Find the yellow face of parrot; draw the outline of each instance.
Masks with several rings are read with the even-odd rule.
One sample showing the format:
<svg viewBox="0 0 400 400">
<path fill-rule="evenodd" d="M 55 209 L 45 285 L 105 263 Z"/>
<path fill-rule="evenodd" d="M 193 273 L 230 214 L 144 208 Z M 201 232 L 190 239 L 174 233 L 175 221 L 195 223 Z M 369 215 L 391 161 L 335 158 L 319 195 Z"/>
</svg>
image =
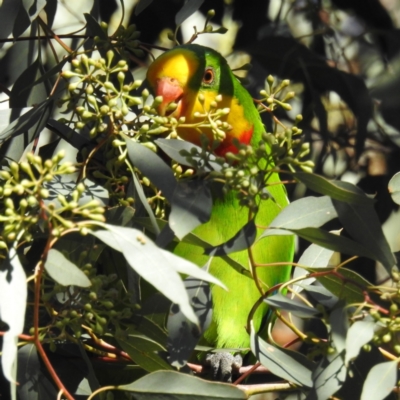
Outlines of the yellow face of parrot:
<svg viewBox="0 0 400 400">
<path fill-rule="evenodd" d="M 235 78 L 225 60 L 219 53 L 205 47 L 197 45 L 183 45 L 166 52 L 154 61 L 150 66 L 147 73 L 147 80 L 154 95 L 164 97 L 158 108 L 159 114 L 178 118 L 185 117 L 185 127 L 178 128 L 178 134 L 183 139 L 199 145 L 201 134 L 205 134 L 209 140 L 213 141 L 213 134 L 210 128 L 197 129 L 196 125 L 202 122 L 204 118 L 195 117 L 196 113 L 203 114 L 210 109 L 211 104 L 218 94 L 222 95 L 222 101 L 218 103 L 218 109 L 229 108 L 231 112 L 220 120 L 225 121 L 230 125 L 231 129 L 226 133 L 226 137 L 216 150 L 217 154 L 222 156 L 228 152 L 237 152 L 237 148 L 232 143 L 233 138 L 237 138 L 240 142 L 248 144 L 252 136 L 253 126 L 245 116 L 243 105 L 235 95 Z M 176 110 L 169 111 L 168 107 L 172 103 L 176 104 Z M 199 101 L 199 94 L 204 95 L 204 104 Z"/>
</svg>

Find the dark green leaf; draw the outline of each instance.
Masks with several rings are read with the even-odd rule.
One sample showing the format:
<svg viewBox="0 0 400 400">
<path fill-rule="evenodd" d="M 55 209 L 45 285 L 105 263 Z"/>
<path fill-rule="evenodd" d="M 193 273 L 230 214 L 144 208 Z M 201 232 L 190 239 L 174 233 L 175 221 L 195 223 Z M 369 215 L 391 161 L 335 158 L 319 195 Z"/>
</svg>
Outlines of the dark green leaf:
<svg viewBox="0 0 400 400">
<path fill-rule="evenodd" d="M 323 358 L 313 372 L 312 376 L 313 382 L 313 390 L 312 388 L 310 399 L 323 400 L 328 399 L 342 387 L 345 381 L 347 370 L 343 362 L 343 354 L 336 352 L 335 354 Z"/>
<path fill-rule="evenodd" d="M 333 199 L 333 203 L 338 215 L 339 219 L 343 226 L 353 239 L 371 251 L 374 255 L 373 259 L 381 262 L 389 273 L 391 273 L 392 267 L 397 264 L 382 230 L 381 224 L 375 210 L 372 202 L 357 205 L 343 202 Z M 357 188 L 360 196 L 363 194 L 361 190 Z"/>
<path fill-rule="evenodd" d="M 206 249 L 205 254 L 212 256 L 222 256 L 226 255 L 230 253 L 236 252 L 247 249 L 253 244 L 256 238 L 257 231 L 254 220 L 250 220 L 246 225 L 237 232 L 234 237 L 233 237 L 223 244 L 221 245 Z"/>
<path fill-rule="evenodd" d="M 135 399 L 140 400 L 168 399 L 185 400 L 210 400 L 214 399 L 223 400 L 242 400 L 247 398 L 244 392 L 233 386 L 220 383 L 206 381 L 199 378 L 172 371 L 159 371 L 150 374 L 128 385 L 119 386 L 119 389 L 135 393 Z"/>
<path fill-rule="evenodd" d="M 45 84 L 44 83 L 34 86 L 33 84 L 42 74 L 43 70 L 40 58 L 38 58 L 20 75 L 14 84 L 12 89 L 9 103 L 11 108 L 21 108 L 35 105 L 44 101 L 48 96 Z"/>
<path fill-rule="evenodd" d="M 273 307 L 276 308 L 287 311 L 298 317 L 303 318 L 310 318 L 314 317 L 319 314 L 319 311 L 316 309 L 305 305 L 296 301 L 292 300 L 285 296 L 279 293 L 278 293 L 264 300 L 268 304 Z"/>
<path fill-rule="evenodd" d="M 282 378 L 301 386 L 310 387 L 312 386 L 312 382 L 311 378 L 312 372 L 307 366 L 308 362 L 302 363 L 292 357 L 288 354 L 277 347 L 267 343 L 256 334 L 252 325 L 252 329 L 250 337 L 252 351 L 258 360 L 274 374 Z"/>
<path fill-rule="evenodd" d="M 392 197 L 392 199 L 396 204 L 400 204 L 400 171 L 393 176 L 389 182 L 388 189 Z"/>
<path fill-rule="evenodd" d="M 171 201 L 171 211 L 168 219 L 170 228 L 180 240 L 199 225 L 208 221 L 210 217 L 212 208 L 212 201 L 211 192 L 206 182 L 199 180 L 195 180 L 191 181 L 184 181 L 178 182 Z"/>
<path fill-rule="evenodd" d="M 35 20 L 38 15 L 46 5 L 46 0 L 22 0 L 22 1 L 16 21 L 14 25 L 13 32 L 13 36 L 16 38 L 20 36 L 25 30 L 29 28 L 33 20 Z"/>
<path fill-rule="evenodd" d="M 21 400 L 54 400 L 57 396 L 58 390 L 51 380 L 41 371 L 41 364 L 35 345 L 29 343 L 19 348 L 18 353 L 18 358 L 17 381 L 20 384 L 17 386 L 18 398 Z"/>
<path fill-rule="evenodd" d="M 394 360 L 377 364 L 370 370 L 364 383 L 361 400 L 368 400 L 372 399 L 377 400 L 382 400 L 386 398 L 392 391 L 396 385 L 397 381 L 398 367 L 398 360 Z"/>
<path fill-rule="evenodd" d="M 58 283 L 64 286 L 72 285 L 82 287 L 87 287 L 91 286 L 91 283 L 87 276 L 78 267 L 65 257 L 62 253 L 55 249 L 50 249 L 48 253 L 47 258 L 45 264 L 45 268 L 49 275 Z"/>
<path fill-rule="evenodd" d="M 317 268 L 324 268 L 328 266 L 331 259 L 334 253 L 334 251 L 324 248 L 315 244 L 311 244 L 303 253 L 298 261 L 298 264 L 303 265 L 310 267 Z M 315 281 L 315 278 L 308 278 L 301 281 L 299 285 L 293 285 L 294 290 L 299 293 L 303 290 L 303 285 L 308 285 Z M 293 279 L 295 279 L 308 274 L 308 271 L 300 267 L 295 267 L 293 274 Z"/>
<path fill-rule="evenodd" d="M 46 109 L 50 104 L 49 99 L 37 106 L 32 108 L 21 116 L 9 124 L 0 134 L 0 143 L 11 137 L 14 137 L 29 130 L 32 127 L 42 118 L 42 116 Z"/>
<path fill-rule="evenodd" d="M 338 297 L 334 295 L 323 286 L 321 285 L 302 285 L 308 294 L 319 303 L 328 308 L 328 309 L 332 309 L 337 303 L 338 301 Z"/>
<path fill-rule="evenodd" d="M 175 368 L 182 368 L 187 362 L 200 338 L 202 333 L 206 330 L 211 322 L 212 308 L 211 292 L 209 284 L 203 280 L 192 277 L 187 277 L 184 282 L 192 306 L 199 320 L 199 326 L 194 325 L 182 314 L 176 305 L 172 305 L 171 310 L 169 314 L 167 327 L 169 340 L 168 341 L 169 361 Z"/>
<path fill-rule="evenodd" d="M 376 260 L 378 259 L 377 255 L 367 247 L 364 246 L 348 238 L 331 233 L 319 228 L 306 228 L 302 229 L 293 229 L 289 231 L 296 234 L 300 237 L 318 245 L 334 251 L 337 251 L 349 255 L 355 255 L 364 256 Z"/>
<path fill-rule="evenodd" d="M 140 0 L 136 5 L 135 9 L 135 13 L 136 17 L 138 15 L 154 1 L 152 0 Z"/>
<path fill-rule="evenodd" d="M 360 194 L 359 190 L 353 185 L 348 184 L 346 188 L 342 187 L 342 182 L 329 180 L 319 175 L 311 173 L 301 172 L 292 173 L 296 179 L 303 183 L 310 189 L 320 194 L 328 196 L 333 199 L 357 205 L 368 204 L 373 203 L 373 200 L 368 197 L 364 194 Z"/>
<path fill-rule="evenodd" d="M 358 356 L 362 347 L 363 346 L 372 340 L 376 326 L 376 322 L 372 320 L 364 320 L 360 321 L 357 321 L 352 324 L 347 333 L 346 342 L 346 352 L 345 363 L 347 366 L 350 361 Z"/>
<path fill-rule="evenodd" d="M 295 201 L 291 203 L 281 211 L 275 219 L 270 224 L 269 228 L 278 229 L 280 228 L 285 229 L 300 229 L 310 227 L 319 227 L 323 225 L 327 222 L 337 217 L 335 209 L 333 206 L 332 201 L 328 196 L 316 197 L 309 196 Z"/>
<path fill-rule="evenodd" d="M 155 142 L 160 149 L 164 152 L 172 159 L 182 165 L 193 167 L 193 164 L 187 160 L 187 157 L 182 155 L 182 152 L 190 153 L 193 148 L 197 149 L 198 153 L 202 154 L 202 148 L 192 143 L 181 140 L 161 139 L 156 140 Z M 191 159 L 196 161 L 198 163 L 195 166 L 197 172 L 203 172 L 220 171 L 222 168 L 221 164 L 220 164 L 215 161 L 217 157 L 212 154 L 208 154 L 208 162 L 205 164 L 203 160 L 199 156 L 191 155 Z"/>
<path fill-rule="evenodd" d="M 331 271 L 332 274 L 325 275 L 316 277 L 317 280 L 333 294 L 349 303 L 359 303 L 364 301 L 364 296 L 363 291 L 372 285 L 358 274 L 352 271 L 342 268 L 335 274 L 333 268 L 329 268 L 323 271 Z M 319 272 L 322 270 L 310 268 L 310 271 Z"/>
<path fill-rule="evenodd" d="M 204 1 L 205 0 L 186 0 L 184 4 L 180 10 L 178 12 L 175 17 L 175 23 L 178 27 L 180 25 L 195 12 L 198 10 Z"/>
<path fill-rule="evenodd" d="M 188 261 L 173 254 L 159 248 L 148 238 L 144 236 L 142 232 L 137 229 L 104 225 L 108 230 L 93 231 L 92 234 L 116 250 L 122 252 L 130 266 L 141 276 L 174 303 L 178 304 L 184 315 L 191 321 L 197 324 L 197 318 L 192 309 L 189 302 L 188 296 L 181 279 L 179 273 L 189 274 L 201 279 L 223 286 L 221 282 L 209 274 Z"/>
<path fill-rule="evenodd" d="M 22 2 L 21 0 L 3 0 L 0 6 L 0 37 L 7 38 L 11 33 L 16 20 L 17 15 Z M 3 45 L 3 43 L 0 43 L 0 49 Z"/>
<path fill-rule="evenodd" d="M 127 137 L 126 142 L 129 159 L 142 173 L 146 177 L 158 188 L 160 189 L 168 200 L 172 203 L 173 196 L 177 186 L 177 182 L 171 169 L 156 153 L 142 145 L 128 138 Z"/>
<path fill-rule="evenodd" d="M 332 311 L 329 317 L 330 329 L 331 338 L 335 348 L 337 352 L 341 353 L 346 347 L 346 337 L 348 329 L 348 318 L 345 306 L 344 308 L 345 303 L 341 301 L 339 306 Z"/>
<path fill-rule="evenodd" d="M 145 370 L 149 372 L 153 372 L 159 370 L 167 370 L 173 368 L 156 353 L 159 351 L 164 351 L 165 349 L 158 343 L 152 340 L 147 337 L 135 334 L 131 334 L 129 331 L 125 332 L 117 332 L 115 338 L 124 351 L 128 353 L 132 360 Z"/>
</svg>

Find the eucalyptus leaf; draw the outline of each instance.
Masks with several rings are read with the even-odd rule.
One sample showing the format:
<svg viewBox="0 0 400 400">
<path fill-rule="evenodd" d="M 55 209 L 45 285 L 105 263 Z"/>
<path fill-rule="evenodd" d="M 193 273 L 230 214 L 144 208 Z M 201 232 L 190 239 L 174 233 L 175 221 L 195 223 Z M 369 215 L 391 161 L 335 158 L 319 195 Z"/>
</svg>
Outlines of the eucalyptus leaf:
<svg viewBox="0 0 400 400">
<path fill-rule="evenodd" d="M 19 400 L 54 400 L 57 396 L 58 390 L 52 381 L 41 370 L 42 366 L 35 345 L 31 343 L 29 343 L 19 348 L 18 353 L 18 361 L 17 380 L 19 384 L 17 387 L 17 391 Z"/>
<path fill-rule="evenodd" d="M 306 249 L 298 260 L 298 264 L 305 265 L 309 267 L 318 268 L 324 268 L 328 266 L 331 259 L 334 253 L 334 251 L 322 247 L 313 243 Z M 301 281 L 301 285 L 293 285 L 294 292 L 300 293 L 303 289 L 303 285 L 308 285 L 315 281 L 315 278 L 306 278 Z M 293 280 L 308 274 L 309 272 L 302 268 L 297 266 L 294 270 L 293 275 Z"/>
<path fill-rule="evenodd" d="M 177 368 L 181 368 L 186 364 L 202 334 L 209 326 L 211 322 L 212 310 L 212 302 L 210 285 L 206 282 L 197 278 L 191 277 L 187 277 L 184 282 L 192 306 L 199 320 L 199 326 L 196 326 L 185 317 L 180 311 L 179 307 L 172 305 L 171 310 L 169 314 L 167 326 L 168 330 L 168 347 L 169 355 L 168 359 L 172 366 Z M 207 270 L 207 265 L 202 269 Z"/>
<path fill-rule="evenodd" d="M 361 400 L 368 400 L 372 399 L 377 400 L 382 400 L 386 398 L 393 390 L 396 385 L 397 381 L 398 371 L 398 359 L 381 363 L 380 363 L 371 368 L 364 383 L 362 392 L 361 396 Z"/>
<path fill-rule="evenodd" d="M 292 175 L 309 188 L 317 193 L 328 196 L 333 199 L 348 203 L 361 205 L 370 203 L 373 201 L 364 194 L 360 194 L 359 190 L 353 185 L 345 187 L 342 187 L 341 182 L 329 180 L 319 175 L 311 173 L 301 172 L 297 172 Z"/>
<path fill-rule="evenodd" d="M 198 226 L 208 221 L 210 217 L 212 208 L 212 201 L 211 192 L 207 183 L 201 180 L 194 180 L 192 181 L 183 181 L 177 183 L 171 202 L 171 211 L 168 219 L 170 228 L 180 240 Z"/>
<path fill-rule="evenodd" d="M 346 347 L 346 338 L 348 330 L 348 318 L 344 302 L 340 302 L 338 306 L 331 312 L 329 316 L 330 330 L 331 338 L 334 346 L 337 352 L 341 353 Z"/>
<path fill-rule="evenodd" d="M 361 205 L 357 205 L 340 201 L 333 199 L 333 203 L 338 215 L 339 219 L 346 230 L 356 242 L 362 245 L 374 254 L 374 257 L 368 257 L 375 260 L 380 261 L 390 274 L 393 266 L 397 263 L 392 253 L 388 243 L 385 237 L 378 217 L 376 213 L 372 202 L 366 203 Z M 362 193 L 361 190 L 357 188 L 361 197 Z"/>
<path fill-rule="evenodd" d="M 147 375 L 127 385 L 120 385 L 118 389 L 134 393 L 135 399 L 140 400 L 166 399 L 193 400 L 193 399 L 200 400 L 243 400 L 248 398 L 244 392 L 234 386 L 221 383 L 209 382 L 199 378 L 173 371 L 158 371 Z"/>
<path fill-rule="evenodd" d="M 347 372 L 347 369 L 344 364 L 343 359 L 343 353 L 336 352 L 335 354 L 326 356 L 321 360 L 316 369 L 312 372 L 313 388 L 308 399 L 324 400 L 329 398 L 341 388 L 344 384 Z"/>
<path fill-rule="evenodd" d="M 371 341 L 374 335 L 375 330 L 377 326 L 376 322 L 372 320 L 360 320 L 362 321 L 357 321 L 352 324 L 347 333 L 346 342 L 346 349 L 345 364 L 347 365 L 350 361 L 358 356 L 362 347 L 366 344 Z"/>
<path fill-rule="evenodd" d="M 146 177 L 158 188 L 162 191 L 166 198 L 171 202 L 173 198 L 174 193 L 177 186 L 177 182 L 174 176 L 172 169 L 155 153 L 141 144 L 134 141 L 127 137 L 126 143 L 129 159 L 142 173 Z"/>
<path fill-rule="evenodd" d="M 310 307 L 296 301 L 292 300 L 285 296 L 279 293 L 276 294 L 266 299 L 265 298 L 264 302 L 275 308 L 287 311 L 298 317 L 303 318 L 311 318 L 321 313 L 317 309 Z"/>
<path fill-rule="evenodd" d="M 295 201 L 291 203 L 281 211 L 278 215 L 270 224 L 269 228 L 278 229 L 289 229 L 289 230 L 306 228 L 311 227 L 319 227 L 323 225 L 327 222 L 337 217 L 337 214 L 331 200 L 328 196 L 316 197 L 309 196 Z"/>
<path fill-rule="evenodd" d="M 180 10 L 178 12 L 175 17 L 175 23 L 178 27 L 180 25 L 188 18 L 199 9 L 202 4 L 203 4 L 204 0 L 186 0 L 184 4 Z"/>
<path fill-rule="evenodd" d="M 147 281 L 174 303 L 178 304 L 183 314 L 193 323 L 198 324 L 198 321 L 189 302 L 188 296 L 183 283 L 177 271 L 179 270 L 190 271 L 197 275 L 200 274 L 201 279 L 207 274 L 207 280 L 217 284 L 222 285 L 218 280 L 188 261 L 183 259 L 157 247 L 149 238 L 145 237 L 141 231 L 133 228 L 118 227 L 104 224 L 107 230 L 91 231 L 92 234 L 116 250 L 122 252 L 130 266 L 143 278 Z"/>
<path fill-rule="evenodd" d="M 310 387 L 313 385 L 311 377 L 313 372 L 307 367 L 309 363 L 302 363 L 292 357 L 277 347 L 267 343 L 256 334 L 252 324 L 250 337 L 251 347 L 252 351 L 258 360 L 274 374 L 282 378 L 301 386 Z"/>
<path fill-rule="evenodd" d="M 136 363 L 145 370 L 149 372 L 172 369 L 170 365 L 157 354 L 158 351 L 164 351 L 165 349 L 158 343 L 142 335 L 132 334 L 128 332 L 117 332 L 115 336 L 118 343 L 122 348 L 132 359 Z"/>
<path fill-rule="evenodd" d="M 329 268 L 324 271 L 333 273 L 321 275 L 316 278 L 319 282 L 333 294 L 339 298 L 344 300 L 348 303 L 360 303 L 364 301 L 364 292 L 367 288 L 372 286 L 369 282 L 353 271 L 343 268 L 336 272 L 333 268 Z M 320 270 L 311 268 L 310 271 L 319 272 Z"/>
<path fill-rule="evenodd" d="M 393 176 L 389 182 L 388 187 L 388 189 L 391 195 L 392 199 L 396 204 L 400 204 L 400 172 L 399 172 L 394 175 Z"/>
<path fill-rule="evenodd" d="M 45 268 L 48 273 L 55 281 L 61 285 L 66 286 L 71 285 L 81 287 L 88 287 L 92 285 L 88 277 L 73 263 L 69 260 L 59 251 L 55 249 L 49 249 L 45 263 Z"/>
</svg>

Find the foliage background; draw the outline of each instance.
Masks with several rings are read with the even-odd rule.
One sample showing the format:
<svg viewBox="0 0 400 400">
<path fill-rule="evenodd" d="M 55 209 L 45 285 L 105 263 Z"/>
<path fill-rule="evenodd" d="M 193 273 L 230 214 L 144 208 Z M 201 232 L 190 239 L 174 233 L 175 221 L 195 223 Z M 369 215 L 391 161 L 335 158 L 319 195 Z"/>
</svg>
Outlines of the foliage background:
<svg viewBox="0 0 400 400">
<path fill-rule="evenodd" d="M 193 35 L 193 25 L 201 26 L 209 9 L 215 9 L 215 28 L 222 25 L 229 29 L 226 35 L 201 35 L 197 41 L 215 48 L 227 57 L 233 68 L 251 60 L 252 67 L 247 75 L 249 91 L 256 97 L 265 84 L 265 77 L 269 74 L 290 80 L 297 96 L 292 102 L 292 111 L 277 110 L 276 117 L 290 124 L 299 112 L 303 115 L 301 126 L 305 140 L 311 143 L 315 172 L 328 178 L 352 182 L 367 193 L 375 195 L 374 207 L 393 251 L 397 251 L 399 246 L 398 207 L 388 190 L 389 181 L 400 169 L 399 138 L 400 122 L 398 109 L 400 105 L 399 82 L 399 36 L 400 10 L 397 2 L 370 0 L 362 2 L 333 0 L 329 1 L 284 0 L 258 1 L 250 6 L 248 1 L 190 1 L 190 8 L 200 10 L 185 21 L 176 38 L 183 43 Z M 95 21 L 108 22 L 108 35 L 114 33 L 121 20 L 122 2 L 112 1 L 3 0 L 0 10 L 0 58 L 0 87 L 4 98 L 0 137 L 4 142 L 0 150 L 1 156 L 20 162 L 28 146 L 42 147 L 44 157 L 56 150 L 43 145 L 54 138 L 46 109 L 39 121 L 32 122 L 28 132 L 22 127 L 10 127 L 9 123 L 18 116 L 19 109 L 40 104 L 47 98 L 61 68 L 59 64 L 66 50 L 54 42 L 54 47 L 23 38 L 37 34 L 37 15 L 47 14 L 47 23 L 58 36 L 84 29 L 71 37 L 59 37 L 68 47 L 75 48 L 81 39 L 78 35 L 99 35 L 83 13 L 89 13 Z M 333 308 L 327 303 L 325 313 L 307 327 L 318 336 L 324 337 L 327 328 L 334 347 L 343 346 L 348 351 L 353 335 L 369 332 L 363 344 L 375 341 L 369 354 L 361 352 L 353 370 L 357 379 L 347 379 L 344 386 L 331 379 L 326 392 L 317 392 L 315 370 L 310 391 L 303 380 L 296 395 L 323 398 L 329 391 L 329 397 L 341 388 L 340 398 L 357 398 L 372 388 L 361 385 L 374 365 L 382 365 L 388 369 L 389 387 L 393 387 L 393 373 L 397 358 L 397 298 L 394 290 L 372 288 L 367 282 L 345 271 L 344 276 L 358 283 L 362 294 L 368 288 L 378 310 L 371 328 L 354 328 L 350 335 L 349 325 L 354 326 L 357 313 L 350 309 L 346 318 L 342 318 L 344 306 Z M 358 219 L 351 219 L 352 209 L 324 225 L 325 230 L 345 229 L 344 236 L 372 249 L 376 257 L 363 257 L 360 253 L 345 252 L 342 261 L 355 254 L 361 256 L 345 266 L 357 272 L 370 282 L 396 288 L 396 283 L 387 280 L 392 273 L 391 266 L 376 265 L 376 260 L 383 261 L 390 259 L 390 254 L 376 255 L 386 247 L 379 242 L 381 233 L 371 213 L 370 203 Z M 141 33 L 140 42 L 171 48 L 167 32 L 173 32 L 184 1 L 141 0 L 139 4 L 125 0 L 125 26 L 134 23 Z M 65 344 L 57 354 L 48 353 L 53 364 L 64 363 L 57 371 L 63 380 L 74 388 L 86 374 L 87 362 L 80 363 L 76 348 Z M 322 189 L 318 181 L 306 182 L 287 186 L 292 201 L 319 193 L 337 199 L 346 187 Z M 129 58 L 129 66 L 135 79 L 143 79 L 150 58 L 134 51 Z M 358 305 L 360 297 L 351 298 L 343 288 L 343 274 L 330 286 L 316 275 L 320 281 L 332 294 Z M 321 244 L 320 237 L 310 239 L 304 232 L 299 234 L 298 259 L 311 242 Z M 381 382 L 375 398 L 394 398 Z M 366 241 L 357 233 L 365 229 L 361 223 L 370 224 L 373 233 Z M 314 319 L 283 302 L 277 304 L 298 314 L 305 320 Z M 151 324 L 152 340 L 159 345 L 161 333 Z M 98 380 L 102 373 L 106 376 L 110 372 L 100 363 L 95 367 Z M 69 377 L 78 382 L 68 382 L 68 374 L 72 367 L 85 372 Z M 354 187 L 346 198 L 347 204 L 356 204 Z M 21 91 L 42 76 L 46 78 L 31 90 Z M 266 113 L 264 122 L 269 130 L 273 129 L 273 121 Z M 121 363 L 119 377 L 133 373 Z M 258 354 L 264 364 L 270 368 L 266 349 L 264 353 Z M 329 361 L 337 373 L 344 363 Z M 67 152 L 66 160 L 76 162 L 76 154 Z M 319 365 L 320 370 L 326 371 L 326 354 Z M 44 375 L 40 375 L 45 388 L 51 381 Z M 396 193 L 398 184 L 392 180 L 392 192 Z M 27 344 L 19 354 L 24 359 L 24 351 L 30 351 Z M 279 376 L 287 379 L 283 371 L 272 371 Z M 35 398 L 20 391 L 21 398 Z M 342 242 L 330 251 L 343 249 Z M 302 347 L 314 349 L 311 341 Z M 321 304 L 319 298 L 314 300 L 313 307 Z M 17 41 L 5 41 L 8 37 L 22 39 Z M 37 255 L 30 253 L 27 258 L 37 259 Z M 85 45 L 88 49 L 94 43 L 89 40 Z M 383 355 L 393 362 L 385 364 Z M 387 341 L 384 335 L 395 332 Z M 387 313 L 389 321 L 381 320 Z M 377 371 L 375 377 L 385 375 Z M 192 384 L 180 383 L 185 388 Z M 35 368 L 41 365 L 37 358 Z"/>
</svg>

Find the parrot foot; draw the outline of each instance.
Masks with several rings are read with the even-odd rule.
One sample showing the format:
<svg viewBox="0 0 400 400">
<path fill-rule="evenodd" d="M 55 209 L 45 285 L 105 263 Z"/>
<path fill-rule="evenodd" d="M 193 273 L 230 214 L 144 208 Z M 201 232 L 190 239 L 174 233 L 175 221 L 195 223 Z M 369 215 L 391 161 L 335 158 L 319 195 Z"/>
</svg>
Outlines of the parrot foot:
<svg viewBox="0 0 400 400">
<path fill-rule="evenodd" d="M 213 379 L 218 380 L 225 382 L 232 382 L 232 374 L 233 370 L 238 370 L 242 366 L 243 360 L 240 354 L 235 355 L 235 356 L 227 352 L 219 352 L 215 353 L 209 353 L 206 357 L 205 363 L 211 367 Z"/>
</svg>

